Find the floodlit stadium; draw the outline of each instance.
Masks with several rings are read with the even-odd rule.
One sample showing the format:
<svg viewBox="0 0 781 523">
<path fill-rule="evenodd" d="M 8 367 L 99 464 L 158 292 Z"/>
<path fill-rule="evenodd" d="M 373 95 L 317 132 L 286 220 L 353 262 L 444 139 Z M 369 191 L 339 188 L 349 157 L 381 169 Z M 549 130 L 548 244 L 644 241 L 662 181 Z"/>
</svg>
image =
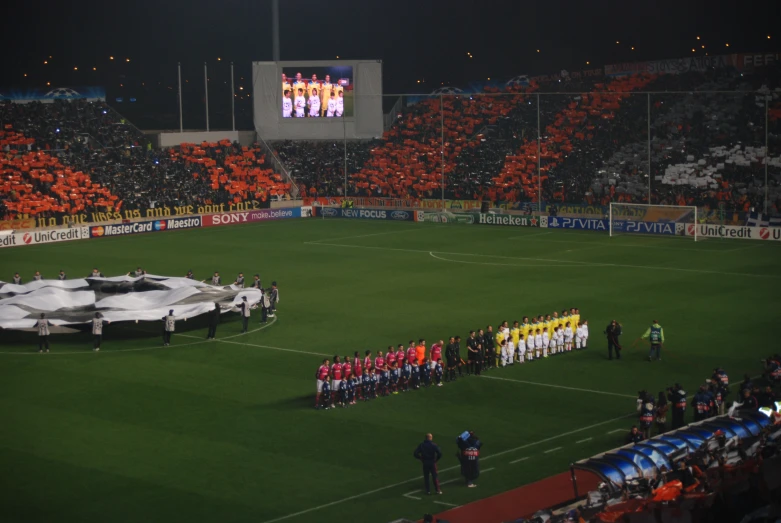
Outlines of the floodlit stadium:
<svg viewBox="0 0 781 523">
<path fill-rule="evenodd" d="M 278 19 L 269 57 L 191 59 L 198 64 L 111 54 L 89 68 L 68 66 L 48 77 L 51 56 L 0 91 L 0 466 L 0 522 L 168 521 L 446 523 L 664 521 L 674 515 L 735 522 L 772 507 L 781 487 L 781 358 L 774 343 L 781 272 L 781 81 L 778 54 L 750 40 L 710 52 L 685 42 L 679 55 L 633 55 L 634 47 L 608 35 L 602 63 L 545 58 L 532 42 L 528 67 L 489 77 L 474 65 L 481 53 L 467 52 L 455 81 L 411 72 L 403 81 L 387 53 L 371 59 L 357 51 L 329 60 L 281 60 Z M 747 482 L 758 487 L 756 497 L 744 493 Z"/>
</svg>

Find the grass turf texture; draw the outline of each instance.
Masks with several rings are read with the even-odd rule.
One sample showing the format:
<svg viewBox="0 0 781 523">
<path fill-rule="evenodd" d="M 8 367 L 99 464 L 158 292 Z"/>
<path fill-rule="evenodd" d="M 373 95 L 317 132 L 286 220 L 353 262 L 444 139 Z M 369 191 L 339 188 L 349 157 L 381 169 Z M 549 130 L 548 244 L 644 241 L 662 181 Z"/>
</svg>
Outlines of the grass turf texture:
<svg viewBox="0 0 781 523">
<path fill-rule="evenodd" d="M 160 348 L 159 325 L 108 325 L 102 352 L 92 353 L 89 334 L 52 336 L 52 354 L 38 355 L 34 333 L 0 333 L 0 520 L 7 522 L 268 521 L 383 522 L 447 509 L 434 501 L 460 505 L 566 470 L 570 462 L 618 446 L 631 420 L 638 388 L 656 392 L 678 380 L 691 392 L 719 364 L 738 382 L 743 373 L 759 374 L 759 359 L 775 349 L 781 244 L 744 241 L 692 241 L 674 238 L 495 227 L 313 219 L 171 232 L 2 250 L 0 272 L 7 280 L 17 270 L 27 279 L 36 269 L 53 278 L 61 267 L 73 278 L 84 276 L 95 266 L 111 276 L 142 266 L 152 274 L 183 275 L 190 267 L 202 280 L 218 269 L 227 281 L 240 271 L 280 282 L 279 320 L 269 327 L 241 337 L 237 315 L 220 324 L 217 341 L 203 342 L 206 330 L 198 321 L 179 322 L 172 347 Z M 429 342 L 499 322 L 577 305 L 591 326 L 590 349 L 508 368 L 453 383 L 326 412 L 313 410 L 314 373 L 323 356 L 381 349 L 423 336 Z M 444 485 L 445 495 L 417 500 L 402 495 L 422 488 L 419 465 L 410 455 L 426 431 L 431 431 L 444 450 L 442 482 L 457 477 L 454 437 L 467 428 L 476 431 L 484 442 L 483 474 L 476 489 L 465 489 L 459 481 Z M 622 361 L 607 361 L 602 329 L 612 317 L 623 322 L 626 347 L 656 318 L 664 325 L 667 342 L 662 362 L 646 362 L 646 348 L 625 349 Z M 608 395 L 556 387 L 569 387 L 619 394 Z"/>
</svg>

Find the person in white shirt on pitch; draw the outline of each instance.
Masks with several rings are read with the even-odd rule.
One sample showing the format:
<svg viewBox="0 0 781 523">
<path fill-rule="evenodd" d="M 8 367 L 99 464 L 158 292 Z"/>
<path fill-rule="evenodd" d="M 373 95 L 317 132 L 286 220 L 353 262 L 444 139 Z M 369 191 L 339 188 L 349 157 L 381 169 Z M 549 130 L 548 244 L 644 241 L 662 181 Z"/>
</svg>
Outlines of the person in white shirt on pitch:
<svg viewBox="0 0 781 523">
<path fill-rule="evenodd" d="M 556 349 L 559 332 L 559 328 L 555 326 L 550 336 L 549 351 L 550 355 L 556 354 Z"/>
<path fill-rule="evenodd" d="M 320 99 L 316 88 L 312 88 L 311 95 L 308 100 L 307 104 L 309 108 L 309 117 L 320 117 Z"/>
<path fill-rule="evenodd" d="M 286 90 L 284 93 L 283 103 L 282 106 L 283 118 L 291 118 L 292 116 L 293 102 L 290 97 L 290 91 Z"/>
<path fill-rule="evenodd" d="M 517 348 L 519 360 L 520 363 L 524 363 L 525 361 L 526 345 L 523 335 L 521 334 L 519 338 L 518 346 Z"/>
<path fill-rule="evenodd" d="M 565 351 L 571 351 L 572 347 L 573 333 L 570 322 L 567 322 L 564 331 L 564 339 Z"/>
<path fill-rule="evenodd" d="M 582 348 L 585 349 L 587 348 L 587 342 L 589 334 L 588 329 L 588 323 L 585 319 L 582 323 L 583 337 Z"/>
<path fill-rule="evenodd" d="M 542 337 L 543 351 L 543 357 L 546 358 L 548 357 L 548 352 L 550 339 L 548 334 L 547 329 L 543 329 Z"/>
<path fill-rule="evenodd" d="M 534 360 L 535 343 L 534 338 L 535 338 L 534 333 L 530 328 L 526 341 L 526 354 L 529 362 Z"/>
<path fill-rule="evenodd" d="M 537 329 L 534 337 L 535 345 L 535 357 L 540 359 L 542 352 L 543 346 L 542 329 Z"/>
<path fill-rule="evenodd" d="M 339 91 L 338 98 L 337 96 L 336 103 L 335 116 L 338 117 L 342 117 L 344 112 L 344 104 L 343 91 Z"/>
<path fill-rule="evenodd" d="M 299 88 L 298 93 L 295 98 L 295 110 L 297 118 L 305 118 L 305 112 L 306 102 L 305 98 L 303 94 L 303 89 Z"/>
<path fill-rule="evenodd" d="M 516 347 L 512 337 L 508 335 L 506 339 L 507 341 L 507 352 L 506 357 L 504 362 L 504 366 L 508 365 L 512 365 L 514 363 Z"/>
<path fill-rule="evenodd" d="M 575 330 L 575 349 L 580 350 L 583 346 L 583 327 L 578 322 L 578 326 Z"/>
<path fill-rule="evenodd" d="M 564 349 L 564 327 L 559 327 L 557 342 L 557 353 L 563 353 Z"/>
<path fill-rule="evenodd" d="M 331 91 L 330 96 L 327 103 L 326 117 L 334 117 L 334 115 L 336 108 L 336 100 L 334 91 Z"/>
</svg>

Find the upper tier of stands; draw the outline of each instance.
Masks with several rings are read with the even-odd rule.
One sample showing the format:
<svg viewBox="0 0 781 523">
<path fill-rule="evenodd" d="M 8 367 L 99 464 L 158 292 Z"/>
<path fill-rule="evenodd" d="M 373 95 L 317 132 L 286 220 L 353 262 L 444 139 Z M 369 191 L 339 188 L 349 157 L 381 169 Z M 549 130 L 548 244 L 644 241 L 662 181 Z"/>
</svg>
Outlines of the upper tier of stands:
<svg viewBox="0 0 781 523">
<path fill-rule="evenodd" d="M 373 196 L 411 198 L 484 199 L 522 204 L 530 202 L 607 204 L 612 201 L 648 203 L 676 204 L 743 210 L 753 207 L 777 213 L 781 204 L 781 78 L 779 69 L 765 68 L 760 76 L 724 70 L 667 75 L 638 74 L 613 78 L 591 77 L 532 83 L 523 87 L 487 88 L 483 94 L 405 97 L 391 127 L 380 140 L 339 142 L 287 141 L 270 144 L 305 196 Z M 0 218 L 170 206 L 216 204 L 288 196 L 292 188 L 267 162 L 261 146 L 243 147 L 228 142 L 189 144 L 167 150 L 153 149 L 145 136 L 104 103 L 56 101 L 50 104 L 0 104 Z"/>
<path fill-rule="evenodd" d="M 22 215 L 45 216 L 83 212 L 106 212 L 162 206 L 217 204 L 287 196 L 291 185 L 268 166 L 260 147 L 244 147 L 225 141 L 217 143 L 187 144 L 166 150 L 154 149 L 143 134 L 126 122 L 104 103 L 80 101 L 55 101 L 54 103 L 0 104 L 0 148 L 0 218 L 12 219 Z"/>
</svg>

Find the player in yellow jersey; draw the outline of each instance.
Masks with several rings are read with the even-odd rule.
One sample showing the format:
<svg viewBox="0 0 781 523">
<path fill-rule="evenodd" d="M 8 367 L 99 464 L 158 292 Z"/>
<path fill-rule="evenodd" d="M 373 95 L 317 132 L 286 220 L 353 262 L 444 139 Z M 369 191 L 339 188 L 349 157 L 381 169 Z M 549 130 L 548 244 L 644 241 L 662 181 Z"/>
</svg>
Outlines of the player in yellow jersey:
<svg viewBox="0 0 781 523">
<path fill-rule="evenodd" d="M 563 310 L 562 313 L 559 323 L 560 326 L 566 328 L 566 323 L 572 321 L 567 310 Z"/>
<path fill-rule="evenodd" d="M 514 321 L 512 328 L 510 330 L 510 336 L 512 340 L 514 349 L 516 349 L 519 347 L 519 343 L 521 335 L 521 329 L 518 321 Z M 512 359 L 513 363 L 516 359 L 515 350 L 513 352 Z"/>
<path fill-rule="evenodd" d="M 287 91 L 292 92 L 292 87 L 285 74 L 283 72 L 282 74 L 282 91 L 281 91 L 284 95 L 285 91 Z"/>
<path fill-rule="evenodd" d="M 313 74 L 311 78 L 307 84 L 307 98 L 312 98 L 312 89 L 317 89 L 316 93 L 320 93 L 320 83 L 317 78 L 317 74 Z M 319 98 L 319 94 L 314 95 Z"/>
<path fill-rule="evenodd" d="M 529 322 L 529 318 L 525 316 L 523 318 L 523 322 L 521 325 L 521 332 L 524 339 L 525 340 L 528 336 L 531 327 Z"/>
<path fill-rule="evenodd" d="M 575 308 L 572 308 L 570 314 L 572 324 L 573 332 L 577 327 L 580 321 L 580 317 L 579 310 Z"/>
<path fill-rule="evenodd" d="M 306 91 L 307 87 L 305 83 L 302 79 L 302 75 L 299 71 L 296 75 L 296 78 L 292 85 L 294 95 L 298 95 L 298 90 L 301 89 L 302 93 Z"/>
<path fill-rule="evenodd" d="M 320 95 L 321 97 L 321 116 L 325 113 L 326 107 L 332 90 L 334 86 L 330 80 L 330 75 L 325 75 L 325 81 L 321 85 Z"/>
<path fill-rule="evenodd" d="M 501 356 L 503 347 L 503 343 L 506 339 L 506 335 L 500 324 L 497 330 L 495 337 L 495 347 L 493 355 L 487 355 L 487 357 L 495 357 L 495 367 L 499 368 L 501 361 Z"/>
</svg>

